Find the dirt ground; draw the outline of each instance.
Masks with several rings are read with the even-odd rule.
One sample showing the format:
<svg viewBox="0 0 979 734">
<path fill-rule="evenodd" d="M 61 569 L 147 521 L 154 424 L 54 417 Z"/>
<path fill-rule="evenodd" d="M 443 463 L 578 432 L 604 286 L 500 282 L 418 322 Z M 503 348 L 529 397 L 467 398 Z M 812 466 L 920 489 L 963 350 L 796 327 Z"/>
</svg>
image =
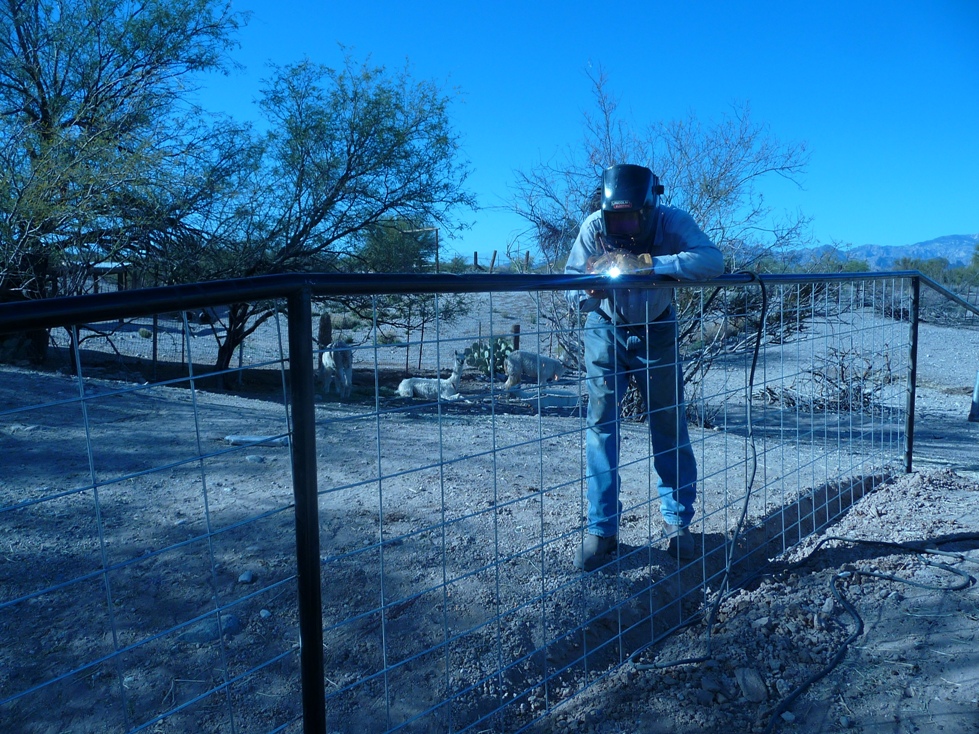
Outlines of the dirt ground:
<svg viewBox="0 0 979 734">
<path fill-rule="evenodd" d="M 610 734 L 620 732 L 780 731 L 785 732 L 979 732 L 979 649 L 976 645 L 979 601 L 974 583 L 979 545 L 979 488 L 974 480 L 949 470 L 931 470 L 901 477 L 859 501 L 830 534 L 847 540 L 810 539 L 778 563 L 770 574 L 728 596 L 720 606 L 713 627 L 702 624 L 687 629 L 626 665 L 556 713 L 557 730 Z M 696 657 L 690 665 L 670 663 Z M 799 688 L 819 675 L 803 693 Z"/>
<path fill-rule="evenodd" d="M 659 597 L 664 624 L 691 623 L 652 648 L 630 638 L 628 649 L 580 648 L 610 638 L 599 610 L 610 596 L 659 578 L 685 580 L 657 537 L 656 504 L 639 495 L 625 513 L 621 540 L 632 554 L 615 571 L 582 577 L 570 565 L 583 507 L 579 484 L 561 480 L 581 464 L 581 418 L 572 411 L 539 416 L 525 406 L 476 400 L 488 387 L 471 376 L 462 385 L 469 403 L 441 411 L 374 410 L 371 370 L 358 369 L 359 396 L 349 403 L 320 399 L 316 408 L 321 511 L 324 618 L 331 729 L 375 732 L 408 720 L 410 731 L 485 730 L 614 734 L 621 732 L 979 732 L 979 598 L 973 578 L 979 558 L 979 424 L 967 422 L 979 334 L 924 324 L 921 331 L 915 471 L 853 494 L 838 525 L 807 540 L 711 607 L 703 608 L 680 594 Z M 63 373 L 4 367 L 0 384 L 0 538 L 0 720 L 9 732 L 115 732 L 179 709 L 151 730 L 165 732 L 235 731 L 300 731 L 292 499 L 288 449 L 277 442 L 289 430 L 282 402 L 248 394 L 196 392 L 149 385 L 130 391 L 105 366 L 86 379 L 87 415 L 78 414 L 78 384 Z M 697 430 L 705 478 L 744 460 L 718 430 Z M 719 480 L 705 479 L 706 517 L 726 502 Z M 455 691 L 450 708 L 429 712 L 424 690 Z M 624 451 L 643 455 L 644 427 L 626 428 Z M 101 661 L 26 695 L 8 698 L 73 669 L 79 659 Z M 705 539 L 723 537 L 724 528 L 705 518 L 699 528 Z M 764 517 L 771 499 L 759 499 L 750 516 Z M 381 381 L 392 393 L 400 374 L 392 369 Z M 263 445 L 235 443 L 234 436 L 269 438 Z M 640 486 L 646 466 L 626 480 Z M 583 636 L 561 639 L 566 629 L 580 629 Z"/>
</svg>

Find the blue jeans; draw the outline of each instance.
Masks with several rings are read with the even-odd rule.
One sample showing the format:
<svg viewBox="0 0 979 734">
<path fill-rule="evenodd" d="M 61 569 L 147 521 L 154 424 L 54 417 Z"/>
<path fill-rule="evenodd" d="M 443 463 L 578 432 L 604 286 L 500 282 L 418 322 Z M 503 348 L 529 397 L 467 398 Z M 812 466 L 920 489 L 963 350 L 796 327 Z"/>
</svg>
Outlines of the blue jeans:
<svg viewBox="0 0 979 734">
<path fill-rule="evenodd" d="M 619 497 L 621 482 L 619 475 L 619 406 L 627 390 L 630 376 L 634 375 L 646 408 L 662 515 L 665 521 L 674 525 L 687 526 L 694 516 L 697 473 L 695 457 L 690 443 L 685 414 L 682 373 L 677 340 L 677 328 L 674 310 L 670 307 L 663 316 L 644 326 L 638 325 L 631 330 L 610 323 L 593 311 L 587 316 L 583 334 L 588 402 L 586 448 L 588 512 L 589 533 L 602 536 L 616 535 L 622 506 Z"/>
</svg>

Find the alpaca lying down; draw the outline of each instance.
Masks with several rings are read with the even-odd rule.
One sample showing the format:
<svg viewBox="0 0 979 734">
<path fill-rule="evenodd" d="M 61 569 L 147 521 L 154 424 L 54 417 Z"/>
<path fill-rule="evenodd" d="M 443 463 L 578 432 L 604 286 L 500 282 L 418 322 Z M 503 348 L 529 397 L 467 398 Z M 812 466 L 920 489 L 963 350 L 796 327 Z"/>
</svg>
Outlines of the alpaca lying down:
<svg viewBox="0 0 979 734">
<path fill-rule="evenodd" d="M 524 379 L 541 384 L 562 377 L 566 369 L 564 364 L 556 359 L 525 351 L 518 350 L 510 352 L 506 357 L 505 364 L 505 371 L 507 378 L 503 390 L 510 390 Z"/>
<path fill-rule="evenodd" d="M 416 398 L 428 400 L 457 400 L 461 398 L 459 390 L 466 353 L 456 352 L 453 370 L 449 378 L 423 378 L 417 377 L 404 379 L 399 385 L 397 392 L 400 397 L 407 398 Z"/>
<path fill-rule="evenodd" d="M 341 399 L 345 399 L 350 396 L 352 388 L 352 351 L 350 346 L 341 338 L 330 343 L 321 355 L 319 371 L 320 382 L 323 388 L 324 395 L 328 395 L 334 383 Z"/>
</svg>

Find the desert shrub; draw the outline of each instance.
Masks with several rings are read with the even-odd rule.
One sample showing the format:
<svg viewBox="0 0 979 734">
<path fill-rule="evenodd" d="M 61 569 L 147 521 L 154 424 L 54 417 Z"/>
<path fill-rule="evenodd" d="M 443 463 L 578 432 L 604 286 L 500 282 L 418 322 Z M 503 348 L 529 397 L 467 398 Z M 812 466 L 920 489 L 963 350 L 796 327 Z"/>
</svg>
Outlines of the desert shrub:
<svg viewBox="0 0 979 734">
<path fill-rule="evenodd" d="M 813 367 L 808 372 L 810 379 L 788 387 L 766 386 L 753 394 L 754 398 L 778 406 L 809 412 L 832 412 L 841 413 L 861 411 L 876 413 L 884 410 L 882 395 L 885 387 L 893 383 L 896 377 L 891 367 L 887 345 L 877 354 L 861 353 L 855 350 L 830 348 L 827 354 L 816 359 Z"/>
<path fill-rule="evenodd" d="M 351 330 L 362 326 L 365 324 L 364 320 L 354 314 L 348 313 L 343 313 L 339 318 L 337 322 L 337 328 L 340 329 Z"/>
</svg>

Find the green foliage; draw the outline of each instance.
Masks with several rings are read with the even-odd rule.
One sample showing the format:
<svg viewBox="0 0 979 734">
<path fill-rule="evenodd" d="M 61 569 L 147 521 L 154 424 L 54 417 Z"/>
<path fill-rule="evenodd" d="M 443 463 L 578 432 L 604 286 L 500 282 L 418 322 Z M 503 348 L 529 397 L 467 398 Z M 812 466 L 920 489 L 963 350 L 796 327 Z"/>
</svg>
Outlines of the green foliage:
<svg viewBox="0 0 979 734">
<path fill-rule="evenodd" d="M 464 188 L 469 164 L 458 159 L 459 144 L 448 118 L 449 99 L 434 82 L 413 80 L 406 71 L 392 73 L 381 67 L 359 64 L 348 54 L 342 67 L 333 69 L 307 61 L 274 69 L 258 103 L 271 125 L 254 172 L 243 187 L 234 208 L 234 225 L 220 245 L 231 253 L 221 277 L 315 270 L 331 272 L 425 272 L 429 265 L 423 249 L 433 245 L 427 237 L 388 239 L 387 223 L 426 222 L 430 227 L 451 228 L 455 210 L 475 207 L 474 197 Z M 382 303 L 381 322 L 410 331 L 436 318 L 448 319 L 465 308 L 462 298 L 393 297 Z M 229 338 L 219 354 L 218 368 L 227 365 L 236 346 L 232 338 L 239 333 L 229 328 Z M 370 302 L 343 305 L 367 319 Z M 268 314 L 263 308 L 240 315 L 251 324 Z M 414 243 L 421 249 L 401 250 Z"/>
<path fill-rule="evenodd" d="M 466 364 L 487 376 L 499 375 L 504 373 L 505 363 L 506 358 L 514 349 L 512 342 L 503 338 L 495 338 L 490 340 L 480 340 L 473 343 L 466 351 Z"/>
<path fill-rule="evenodd" d="M 447 261 L 442 263 L 441 268 L 442 272 L 457 274 L 469 272 L 472 268 L 471 262 L 461 255 L 455 254 Z"/>
<path fill-rule="evenodd" d="M 840 272 L 847 273 L 864 273 L 870 271 L 869 263 L 865 260 L 847 260 L 842 266 Z"/>
<path fill-rule="evenodd" d="M 322 257 L 336 269 L 360 269 L 360 256 L 374 260 L 374 271 L 392 272 L 399 255 L 363 249 L 380 238 L 376 228 L 393 223 L 427 222 L 430 227 L 450 228 L 453 210 L 474 207 L 474 198 L 463 187 L 468 175 L 468 163 L 458 161 L 459 144 L 448 118 L 449 99 L 433 82 L 413 80 L 407 71 L 396 72 L 356 62 L 349 54 L 341 68 L 333 69 L 307 61 L 274 69 L 259 103 L 271 126 L 266 145 L 255 211 L 261 216 L 253 236 L 265 246 L 266 257 L 242 275 L 308 268 L 311 258 Z M 420 235 L 400 239 L 405 246 L 413 241 L 430 248 L 433 238 Z M 400 230 L 420 228 L 418 224 Z"/>
<path fill-rule="evenodd" d="M 433 259 L 402 245 L 386 251 L 360 251 L 368 231 L 387 219 L 451 229 L 456 210 L 475 208 L 475 198 L 463 187 L 470 173 L 447 115 L 450 98 L 435 82 L 414 80 L 407 70 L 393 72 L 346 57 L 338 69 L 305 62 L 272 69 L 258 103 L 269 123 L 265 134 L 210 115 L 193 99 L 195 74 L 226 68 L 234 33 L 245 18 L 226 0 L 94 2 L 88 0 L 22 0 L 0 4 L 0 205 L 0 287 L 34 298 L 82 291 L 93 263 L 124 260 L 143 284 L 166 284 L 297 271 L 403 271 L 398 258 L 424 270 Z M 227 367 L 235 350 L 272 312 L 269 304 L 232 304 L 215 367 Z M 428 306 L 421 304 L 402 322 L 417 324 Z M 419 248 L 432 248 L 431 238 L 417 237 Z M 442 316 L 458 310 L 446 303 Z"/>
<path fill-rule="evenodd" d="M 970 263 L 960 267 L 951 267 L 947 259 L 940 257 L 926 259 L 905 257 L 895 261 L 893 270 L 915 270 L 945 286 L 962 288 L 976 285 L 979 281 L 979 246 L 973 255 Z"/>
<path fill-rule="evenodd" d="M 61 270 L 59 296 L 83 291 L 91 265 L 110 260 L 135 261 L 151 252 L 160 237 L 192 232 L 191 221 L 212 201 L 237 166 L 224 146 L 230 124 L 213 121 L 183 104 L 195 73 L 223 68 L 239 18 L 223 0 L 191 0 L 176 4 L 163 0 L 133 3 L 80 0 L 25 0 L 0 5 L 0 181 L 0 285 L 36 298 L 55 294 L 54 269 Z"/>
<path fill-rule="evenodd" d="M 411 222 L 398 218 L 382 219 L 368 226 L 359 234 L 357 247 L 346 262 L 349 269 L 360 272 L 385 273 L 416 273 L 435 272 L 436 240 L 434 228 L 416 228 Z"/>
</svg>

